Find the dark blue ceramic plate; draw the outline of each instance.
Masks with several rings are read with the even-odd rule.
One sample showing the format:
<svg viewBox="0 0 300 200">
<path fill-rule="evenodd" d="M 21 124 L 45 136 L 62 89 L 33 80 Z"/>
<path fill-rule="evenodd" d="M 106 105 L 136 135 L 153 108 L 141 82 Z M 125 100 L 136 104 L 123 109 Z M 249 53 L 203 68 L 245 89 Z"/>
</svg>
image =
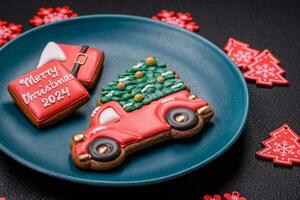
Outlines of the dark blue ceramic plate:
<svg viewBox="0 0 300 200">
<path fill-rule="evenodd" d="M 205 39 L 195 34 L 174 26 L 139 17 L 116 15 L 100 15 L 75 18 L 44 26 L 28 31 L 8 44 L 0 50 L 0 73 L 2 77 L 0 81 L 0 111 L 1 128 L 0 133 L 0 149 L 8 155 L 24 165 L 43 173 L 59 178 L 76 182 L 98 185 L 123 186 L 156 183 L 177 177 L 198 169 L 222 154 L 233 144 L 241 133 L 246 121 L 248 109 L 248 94 L 244 80 L 237 68 L 221 50 Z M 94 108 L 102 86 L 111 81 L 119 73 L 147 56 L 155 56 L 166 63 L 178 72 L 183 80 L 191 86 L 193 93 L 208 100 L 215 110 L 215 116 L 200 135 L 188 140 L 172 141 L 157 145 L 130 156 L 120 168 L 109 172 L 92 172 L 82 171 L 75 167 L 70 158 L 69 151 L 69 141 L 72 135 L 87 128 L 90 114 Z M 23 115 L 15 104 L 7 91 L 6 86 L 9 82 L 36 67 L 41 51 L 48 41 L 75 44 L 87 44 L 91 46 L 101 48 L 106 54 L 103 72 L 90 101 L 70 117 L 42 131 L 35 128 Z"/>
</svg>

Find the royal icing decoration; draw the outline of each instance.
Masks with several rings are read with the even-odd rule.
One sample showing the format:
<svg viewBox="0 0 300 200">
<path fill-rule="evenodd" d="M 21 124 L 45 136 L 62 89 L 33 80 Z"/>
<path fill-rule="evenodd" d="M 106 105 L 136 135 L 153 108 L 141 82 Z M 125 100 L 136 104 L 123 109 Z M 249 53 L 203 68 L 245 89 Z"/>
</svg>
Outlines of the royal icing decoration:
<svg viewBox="0 0 300 200">
<path fill-rule="evenodd" d="M 139 67 L 143 66 L 143 63 L 138 63 L 132 67 L 136 69 L 137 68 L 141 68 Z"/>
<path fill-rule="evenodd" d="M 102 124 L 109 122 L 118 120 L 120 117 L 113 108 L 107 108 L 106 110 L 102 111 L 101 115 L 99 117 L 99 122 Z"/>
<path fill-rule="evenodd" d="M 70 74 L 64 76 L 56 80 L 55 80 L 59 75 L 58 71 L 56 66 L 55 66 L 43 71 L 39 74 L 27 76 L 19 80 L 20 85 L 24 85 L 28 88 L 32 88 L 30 87 L 36 84 L 37 84 L 41 81 L 45 80 L 49 83 L 43 86 L 38 84 L 38 90 L 31 91 L 21 94 L 23 100 L 26 105 L 28 105 L 39 97 L 42 97 L 50 93 L 58 87 L 69 81 L 74 79 L 74 76 Z M 53 95 L 49 95 L 48 97 L 40 99 L 43 103 L 44 107 L 46 107 L 51 106 L 51 105 L 56 103 L 56 101 L 60 101 L 66 97 L 71 95 L 71 94 L 68 87 L 65 87 L 60 90 L 56 90 Z"/>
<path fill-rule="evenodd" d="M 152 87 L 154 87 L 154 85 L 152 84 L 148 84 L 150 85 L 146 85 L 141 91 L 143 93 L 146 91 L 148 91 L 146 90 Z"/>
<path fill-rule="evenodd" d="M 21 85 L 25 84 L 28 88 L 33 85 L 36 84 L 43 79 L 52 78 L 54 79 L 59 75 L 56 65 L 45 70 L 40 73 L 35 75 L 25 76 L 25 77 L 20 79 L 19 82 Z"/>
<path fill-rule="evenodd" d="M 106 96 L 110 97 L 114 95 L 113 94 L 117 91 L 113 91 L 113 90 L 109 92 Z"/>
<path fill-rule="evenodd" d="M 247 69 L 247 66 L 252 63 L 256 55 L 257 56 L 259 52 L 259 51 L 255 49 L 250 48 L 250 45 L 247 43 L 242 42 L 232 38 L 229 38 L 227 43 L 224 48 L 224 50 L 231 59 L 235 62 L 237 66 L 243 70 Z"/>
<path fill-rule="evenodd" d="M 120 77 L 119 82 L 123 82 L 129 80 L 131 78 L 129 77 L 123 77 L 125 78 L 121 78 Z"/>
<path fill-rule="evenodd" d="M 173 97 L 169 97 L 171 98 L 168 98 L 161 100 L 161 103 L 166 103 L 170 101 L 174 101 L 175 99 Z"/>
<path fill-rule="evenodd" d="M 160 76 L 165 76 L 173 74 L 173 72 L 172 71 L 168 71 L 160 74 L 162 75 Z"/>
<path fill-rule="evenodd" d="M 23 102 L 22 105 L 27 112 L 33 115 L 32 117 L 37 121 L 44 121 L 67 108 L 82 100 L 87 99 L 89 95 L 85 88 L 81 85 L 77 79 L 57 61 L 52 61 L 28 73 L 17 79 L 9 84 L 9 90 L 13 96 L 21 102 Z"/>
<path fill-rule="evenodd" d="M 100 110 L 101 106 L 97 106 L 93 111 L 91 115 L 91 117 L 94 117 L 99 110 Z"/>
<path fill-rule="evenodd" d="M 49 42 L 43 50 L 41 55 L 40 58 L 37 68 L 38 68 L 43 65 L 53 60 L 61 61 L 65 61 L 67 59 L 65 54 L 61 48 L 60 49 L 59 45 L 53 42 Z"/>
<path fill-rule="evenodd" d="M 177 88 L 183 85 L 183 83 L 179 83 L 170 87 L 173 89 Z"/>
<path fill-rule="evenodd" d="M 171 70 L 167 68 L 165 64 L 160 62 L 156 59 L 152 57 L 143 60 L 130 68 L 124 72 L 120 74 L 116 80 L 103 87 L 102 92 L 102 96 L 99 100 L 104 103 L 111 101 L 116 101 L 120 103 L 124 109 L 128 112 L 141 108 L 141 107 L 150 103 L 155 100 L 181 90 L 187 89 L 183 82 L 175 77 L 175 73 Z M 141 76 L 137 76 L 137 73 L 143 75 Z M 124 83 L 121 86 L 120 83 Z"/>
<path fill-rule="evenodd" d="M 294 163 L 296 163 L 300 164 L 300 142 L 299 144 L 300 137 L 286 124 L 285 124 L 276 130 L 270 133 L 270 138 L 262 142 L 264 149 L 261 150 L 257 152 L 256 153 L 257 156 L 263 158 L 273 160 L 273 163 L 276 164 L 290 166 Z"/>
<path fill-rule="evenodd" d="M 96 128 L 95 128 L 92 130 L 92 134 L 94 134 L 100 131 L 108 129 L 104 126 L 100 126 Z"/>
<path fill-rule="evenodd" d="M 130 103 L 124 104 L 123 107 L 124 109 L 128 107 L 133 105 L 133 103 L 131 101 Z"/>
</svg>

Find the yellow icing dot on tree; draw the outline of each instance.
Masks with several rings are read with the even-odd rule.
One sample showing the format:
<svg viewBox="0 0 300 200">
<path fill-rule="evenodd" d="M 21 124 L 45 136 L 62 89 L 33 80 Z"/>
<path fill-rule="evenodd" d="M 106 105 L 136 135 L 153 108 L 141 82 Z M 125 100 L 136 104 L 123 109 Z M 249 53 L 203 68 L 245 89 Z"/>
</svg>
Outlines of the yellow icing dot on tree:
<svg viewBox="0 0 300 200">
<path fill-rule="evenodd" d="M 125 83 L 121 82 L 120 81 L 117 85 L 118 89 L 123 90 L 125 87 Z"/>
<path fill-rule="evenodd" d="M 160 76 L 157 77 L 157 82 L 161 83 L 165 81 L 164 77 Z"/>
<path fill-rule="evenodd" d="M 138 78 L 142 78 L 143 77 L 143 73 L 141 71 L 137 71 L 135 74 L 135 77 Z"/>
<path fill-rule="evenodd" d="M 143 96 L 141 94 L 137 94 L 134 96 L 134 100 L 138 102 L 143 100 Z"/>
<path fill-rule="evenodd" d="M 145 59 L 146 64 L 149 65 L 153 65 L 157 62 L 156 61 L 154 57 L 149 57 Z"/>
</svg>

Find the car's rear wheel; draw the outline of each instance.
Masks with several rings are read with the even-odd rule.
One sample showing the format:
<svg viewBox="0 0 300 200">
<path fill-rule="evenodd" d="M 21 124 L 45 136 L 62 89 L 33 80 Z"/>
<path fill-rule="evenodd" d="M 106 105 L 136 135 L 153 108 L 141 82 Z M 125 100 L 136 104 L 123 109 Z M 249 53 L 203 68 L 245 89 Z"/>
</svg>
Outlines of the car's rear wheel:
<svg viewBox="0 0 300 200">
<path fill-rule="evenodd" d="M 107 162 L 112 161 L 116 159 L 120 156 L 121 152 L 121 147 L 119 143 L 113 139 L 109 138 L 99 138 L 92 141 L 89 146 L 89 152 L 91 156 L 92 159 L 98 161 L 103 162 Z"/>
</svg>

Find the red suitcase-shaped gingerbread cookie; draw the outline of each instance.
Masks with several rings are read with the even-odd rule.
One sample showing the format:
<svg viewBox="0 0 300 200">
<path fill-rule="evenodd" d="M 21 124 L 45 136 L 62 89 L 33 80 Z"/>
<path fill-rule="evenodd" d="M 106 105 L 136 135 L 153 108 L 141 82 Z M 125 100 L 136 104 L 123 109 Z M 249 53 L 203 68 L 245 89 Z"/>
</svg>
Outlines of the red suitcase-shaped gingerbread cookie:
<svg viewBox="0 0 300 200">
<path fill-rule="evenodd" d="M 52 124 L 70 114 L 89 100 L 89 94 L 87 91 L 81 84 L 76 77 L 69 72 L 59 61 L 52 61 L 37 69 L 33 70 L 18 78 L 10 82 L 8 86 L 8 90 L 16 103 L 25 115 L 36 127 L 41 128 Z"/>
</svg>

